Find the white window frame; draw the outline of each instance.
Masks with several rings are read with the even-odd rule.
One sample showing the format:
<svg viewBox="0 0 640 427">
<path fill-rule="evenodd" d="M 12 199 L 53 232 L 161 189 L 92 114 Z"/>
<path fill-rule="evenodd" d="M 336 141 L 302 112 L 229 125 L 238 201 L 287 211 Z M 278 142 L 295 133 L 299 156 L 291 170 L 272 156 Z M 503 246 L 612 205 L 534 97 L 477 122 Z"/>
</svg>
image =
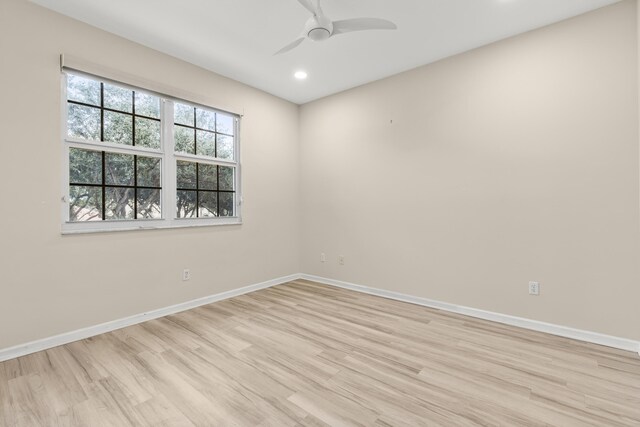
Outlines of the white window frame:
<svg viewBox="0 0 640 427">
<path fill-rule="evenodd" d="M 242 224 L 241 208 L 243 200 L 241 194 L 240 129 L 240 116 L 235 114 L 204 105 L 176 98 L 91 74 L 72 70 L 61 72 L 61 138 L 63 146 L 62 152 L 63 158 L 61 210 L 62 225 L 61 230 L 62 234 L 70 234 L 194 227 Z M 161 219 L 130 219 L 71 222 L 69 215 L 70 189 L 69 178 L 69 148 L 91 149 L 116 153 L 142 155 L 161 159 Z M 68 109 L 67 104 L 67 74 L 76 75 L 160 97 L 161 137 L 161 146 L 160 150 L 144 147 L 140 147 L 100 141 L 90 141 L 68 137 L 67 120 Z M 235 216 L 224 217 L 176 218 L 177 187 L 176 164 L 180 160 L 223 166 L 234 167 Z M 234 161 L 175 152 L 174 128 L 174 103 L 180 103 L 234 117 Z"/>
</svg>

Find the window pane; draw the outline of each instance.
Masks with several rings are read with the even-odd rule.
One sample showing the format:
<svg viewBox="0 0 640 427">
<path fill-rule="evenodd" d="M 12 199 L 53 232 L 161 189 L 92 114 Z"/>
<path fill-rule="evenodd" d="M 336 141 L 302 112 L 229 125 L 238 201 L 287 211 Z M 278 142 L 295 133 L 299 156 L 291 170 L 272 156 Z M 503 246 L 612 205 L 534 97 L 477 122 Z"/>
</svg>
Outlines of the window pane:
<svg viewBox="0 0 640 427">
<path fill-rule="evenodd" d="M 219 195 L 219 203 L 218 216 L 234 216 L 234 193 L 228 193 L 221 192 Z"/>
<path fill-rule="evenodd" d="M 177 191 L 177 218 L 189 218 L 196 217 L 196 191 Z"/>
<path fill-rule="evenodd" d="M 215 157 L 215 133 L 206 131 L 202 131 L 198 130 L 196 134 L 197 142 L 197 154 L 206 156 Z"/>
<path fill-rule="evenodd" d="M 134 156 L 126 154 L 106 153 L 105 156 L 105 181 L 107 185 L 134 185 Z"/>
<path fill-rule="evenodd" d="M 135 117 L 135 141 L 137 146 L 142 146 L 155 149 L 160 149 L 160 122 L 158 121 Z"/>
<path fill-rule="evenodd" d="M 177 123 L 189 126 L 194 126 L 194 107 L 178 103 L 174 103 L 174 122 Z"/>
<path fill-rule="evenodd" d="M 161 218 L 161 213 L 160 190 L 154 189 L 139 189 L 138 192 L 137 208 L 138 212 L 137 217 L 139 219 L 157 219 Z"/>
<path fill-rule="evenodd" d="M 105 83 L 103 88 L 104 92 L 104 107 L 117 110 L 132 113 L 133 109 L 132 101 L 133 97 L 133 91 L 123 88 Z"/>
<path fill-rule="evenodd" d="M 234 135 L 234 117 L 221 114 L 217 114 L 216 131 L 222 133 L 230 135 Z"/>
<path fill-rule="evenodd" d="M 102 153 L 98 151 L 94 151 L 74 148 L 70 148 L 69 153 L 69 175 L 70 183 L 79 184 L 102 184 Z"/>
<path fill-rule="evenodd" d="M 69 213 L 70 221 L 74 222 L 83 221 L 94 221 L 102 219 L 102 191 L 101 187 L 91 187 L 70 185 Z"/>
<path fill-rule="evenodd" d="M 145 187 L 161 187 L 161 159 L 155 158 L 137 156 L 137 185 Z"/>
<path fill-rule="evenodd" d="M 104 141 L 130 145 L 133 143 L 132 136 L 133 131 L 132 122 L 132 116 L 124 114 L 107 111 L 104 111 Z"/>
<path fill-rule="evenodd" d="M 213 217 L 217 215 L 217 193 L 213 192 L 199 192 L 199 202 L 198 213 L 199 217 Z"/>
<path fill-rule="evenodd" d="M 160 101 L 159 97 L 139 92 L 135 92 L 135 114 L 155 118 L 160 118 Z"/>
<path fill-rule="evenodd" d="M 74 138 L 78 138 L 97 141 L 100 141 L 100 109 L 72 104 L 68 104 L 67 136 Z"/>
<path fill-rule="evenodd" d="M 174 125 L 175 151 L 180 152 L 191 154 L 195 154 L 194 130 L 192 129 Z"/>
<path fill-rule="evenodd" d="M 234 154 L 234 144 L 233 137 L 219 134 L 217 136 L 217 157 L 222 159 L 233 160 Z"/>
<path fill-rule="evenodd" d="M 203 164 L 199 164 L 198 169 L 198 189 L 205 190 L 217 190 L 217 167 L 214 165 Z"/>
<path fill-rule="evenodd" d="M 211 111 L 205 110 L 196 107 L 196 127 L 198 128 L 210 130 L 215 132 L 215 113 Z"/>
<path fill-rule="evenodd" d="M 67 99 L 93 105 L 100 106 L 100 82 L 82 77 L 69 74 L 67 77 Z"/>
<path fill-rule="evenodd" d="M 219 166 L 219 190 L 223 190 L 234 191 L 234 177 L 233 175 L 234 171 L 234 167 Z M 222 207 L 222 202 L 221 205 Z"/>
<path fill-rule="evenodd" d="M 196 164 L 192 162 L 177 161 L 177 188 L 186 189 L 196 189 Z"/>
<path fill-rule="evenodd" d="M 134 219 L 134 188 L 105 187 L 105 219 Z"/>
</svg>

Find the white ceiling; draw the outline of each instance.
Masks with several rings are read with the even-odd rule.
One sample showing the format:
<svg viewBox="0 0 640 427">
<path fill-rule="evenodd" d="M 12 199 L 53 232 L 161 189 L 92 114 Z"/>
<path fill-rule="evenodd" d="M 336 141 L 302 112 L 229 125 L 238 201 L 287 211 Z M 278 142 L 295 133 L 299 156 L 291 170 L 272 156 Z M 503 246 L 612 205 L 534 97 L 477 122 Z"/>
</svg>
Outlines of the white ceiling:
<svg viewBox="0 0 640 427">
<path fill-rule="evenodd" d="M 105 30 L 299 104 L 303 103 L 410 69 L 514 35 L 559 21 L 619 1 L 615 0 L 322 0 L 323 11 L 333 20 L 361 17 L 376 17 L 395 21 L 399 30 L 358 32 L 334 37 L 324 42 L 305 41 L 300 47 L 286 54 L 273 56 L 274 52 L 298 37 L 310 13 L 294 0 L 31 0 L 38 4 Z M 307 71 L 310 78 L 302 82 L 293 79 L 293 72 L 300 69 Z"/>
</svg>

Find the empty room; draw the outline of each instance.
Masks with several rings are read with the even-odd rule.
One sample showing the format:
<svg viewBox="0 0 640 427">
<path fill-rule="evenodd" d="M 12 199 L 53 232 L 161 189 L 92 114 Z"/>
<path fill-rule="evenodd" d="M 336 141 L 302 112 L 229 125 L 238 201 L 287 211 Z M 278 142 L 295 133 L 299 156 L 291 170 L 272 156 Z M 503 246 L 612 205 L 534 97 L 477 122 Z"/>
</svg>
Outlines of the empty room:
<svg viewBox="0 0 640 427">
<path fill-rule="evenodd" d="M 640 426 L 640 9 L 636 0 L 0 0 L 0 119 L 5 136 L 0 143 L 2 212 L 0 224 L 0 427 L 95 426 L 395 426 Z"/>
</svg>

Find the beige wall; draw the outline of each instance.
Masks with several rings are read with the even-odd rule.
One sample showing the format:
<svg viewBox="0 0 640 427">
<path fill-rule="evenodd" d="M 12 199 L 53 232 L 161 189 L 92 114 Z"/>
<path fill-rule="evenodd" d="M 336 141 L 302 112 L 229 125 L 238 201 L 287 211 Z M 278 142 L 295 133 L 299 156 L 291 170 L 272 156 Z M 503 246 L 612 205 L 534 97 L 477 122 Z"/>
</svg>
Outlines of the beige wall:
<svg viewBox="0 0 640 427">
<path fill-rule="evenodd" d="M 24 0 L 1 0 L 0 5 L 0 95 L 0 117 L 2 131 L 0 181 L 2 204 L 0 211 L 0 349 L 14 345 L 294 273 L 299 270 L 298 249 L 298 106 L 36 6 Z M 61 157 L 59 53 L 66 53 L 206 97 L 212 106 L 238 106 L 244 109 L 245 116 L 242 123 L 243 209 L 244 225 L 234 226 L 70 236 L 60 236 Z M 191 268 L 192 280 L 185 285 L 181 280 L 182 268 Z"/>
<path fill-rule="evenodd" d="M 640 270 L 638 114 L 638 62 L 635 1 L 628 0 L 604 9 L 302 106 L 301 111 L 302 240 L 303 272 L 423 297 L 640 340 Z M 533 298 L 526 293 L 529 280 L 541 281 L 541 295 Z M 326 252 L 328 263 L 319 263 L 319 253 Z M 345 255 L 345 266 L 336 263 L 337 255 Z"/>
</svg>

